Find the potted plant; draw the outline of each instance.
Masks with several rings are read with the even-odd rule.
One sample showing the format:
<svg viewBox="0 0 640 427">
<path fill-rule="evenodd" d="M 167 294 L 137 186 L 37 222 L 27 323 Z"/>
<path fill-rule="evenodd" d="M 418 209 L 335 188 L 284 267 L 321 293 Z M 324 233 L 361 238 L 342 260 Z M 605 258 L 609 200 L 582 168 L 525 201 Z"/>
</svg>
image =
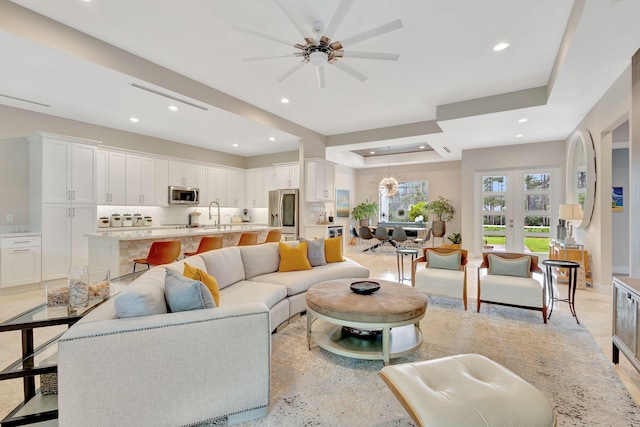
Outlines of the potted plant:
<svg viewBox="0 0 640 427">
<path fill-rule="evenodd" d="M 433 216 L 433 220 L 432 224 L 433 234 L 436 237 L 443 237 L 446 232 L 446 222 L 452 220 L 455 213 L 455 208 L 449 200 L 441 196 L 438 199 L 428 203 L 428 210 Z"/>
<path fill-rule="evenodd" d="M 366 226 L 370 225 L 370 217 L 375 216 L 378 212 L 379 208 L 377 202 L 366 199 L 365 201 L 359 204 L 354 207 L 351 213 L 353 219 L 360 222 L 360 226 Z"/>
<path fill-rule="evenodd" d="M 462 242 L 461 233 L 452 233 L 452 234 L 447 237 L 447 238 L 451 243 L 446 245 L 448 246 L 446 247 L 455 248 L 460 248 Z"/>
</svg>

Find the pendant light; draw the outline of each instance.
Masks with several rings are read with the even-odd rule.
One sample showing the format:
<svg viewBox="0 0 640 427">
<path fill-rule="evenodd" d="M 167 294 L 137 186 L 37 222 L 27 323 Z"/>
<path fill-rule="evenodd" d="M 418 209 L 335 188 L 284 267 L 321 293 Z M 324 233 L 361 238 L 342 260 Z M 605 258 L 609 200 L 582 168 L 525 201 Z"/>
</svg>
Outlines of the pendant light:
<svg viewBox="0 0 640 427">
<path fill-rule="evenodd" d="M 391 175 L 390 170 L 390 159 L 388 162 L 388 169 L 387 176 L 382 179 L 379 184 L 379 190 L 382 196 L 391 197 L 398 193 L 398 181 Z M 390 145 L 388 149 L 390 154 Z"/>
</svg>

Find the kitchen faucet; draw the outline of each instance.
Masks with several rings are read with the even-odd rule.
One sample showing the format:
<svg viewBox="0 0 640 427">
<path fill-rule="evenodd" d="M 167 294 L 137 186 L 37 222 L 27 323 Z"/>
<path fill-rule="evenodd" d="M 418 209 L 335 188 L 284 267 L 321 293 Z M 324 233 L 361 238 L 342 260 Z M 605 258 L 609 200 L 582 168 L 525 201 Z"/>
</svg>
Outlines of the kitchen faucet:
<svg viewBox="0 0 640 427">
<path fill-rule="evenodd" d="M 208 210 L 209 216 L 209 220 L 213 219 L 212 218 L 211 209 L 212 204 L 215 204 L 217 207 L 217 220 L 215 223 L 215 225 L 220 225 L 220 207 L 218 202 L 214 200 L 209 205 Z"/>
</svg>

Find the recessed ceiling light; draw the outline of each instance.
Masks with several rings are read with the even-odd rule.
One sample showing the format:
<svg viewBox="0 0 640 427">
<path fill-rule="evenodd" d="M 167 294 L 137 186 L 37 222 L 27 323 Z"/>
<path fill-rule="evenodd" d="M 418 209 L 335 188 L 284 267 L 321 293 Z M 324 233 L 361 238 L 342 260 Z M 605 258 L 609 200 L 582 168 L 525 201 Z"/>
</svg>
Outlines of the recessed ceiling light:
<svg viewBox="0 0 640 427">
<path fill-rule="evenodd" d="M 232 147 L 237 147 L 240 145 L 236 143 L 231 144 L 234 146 Z"/>
<path fill-rule="evenodd" d="M 370 151 L 370 153 L 371 155 L 375 154 L 375 151 Z"/>
<path fill-rule="evenodd" d="M 514 136 L 517 138 L 521 138 L 525 135 L 521 134 L 518 134 Z"/>
<path fill-rule="evenodd" d="M 269 141 L 274 141 L 277 139 L 274 137 L 269 137 Z"/>
<path fill-rule="evenodd" d="M 289 99 L 287 98 L 281 98 L 281 103 L 285 104 L 289 103 Z"/>
<path fill-rule="evenodd" d="M 518 123 L 524 123 L 528 121 L 528 118 L 522 118 L 518 120 Z"/>
<path fill-rule="evenodd" d="M 139 119 L 135 117 L 130 117 L 129 120 L 134 123 L 140 122 L 139 121 Z"/>
<path fill-rule="evenodd" d="M 423 145 L 422 145 L 418 147 L 420 148 L 418 149 L 424 149 L 427 147 Z"/>
<path fill-rule="evenodd" d="M 497 44 L 493 47 L 494 52 L 495 51 L 501 51 L 509 47 L 510 45 L 510 43 L 506 42 L 502 42 Z"/>
<path fill-rule="evenodd" d="M 169 110 L 174 111 L 174 112 L 178 110 L 178 107 L 174 105 L 170 105 L 168 108 Z"/>
</svg>

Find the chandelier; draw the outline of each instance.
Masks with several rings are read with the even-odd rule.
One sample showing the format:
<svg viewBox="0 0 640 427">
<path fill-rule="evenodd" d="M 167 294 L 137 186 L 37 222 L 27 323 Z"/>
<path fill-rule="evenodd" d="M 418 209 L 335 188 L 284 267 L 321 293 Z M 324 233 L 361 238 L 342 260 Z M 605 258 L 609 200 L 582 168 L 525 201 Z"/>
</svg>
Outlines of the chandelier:
<svg viewBox="0 0 640 427">
<path fill-rule="evenodd" d="M 384 196 L 391 197 L 398 193 L 398 181 L 391 175 L 390 170 L 390 161 L 389 159 L 388 167 L 388 171 L 387 176 L 382 179 L 379 184 L 379 190 L 381 195 Z M 389 155 L 390 153 L 390 145 L 389 147 Z"/>
<path fill-rule="evenodd" d="M 385 177 L 380 181 L 379 185 L 379 189 L 382 195 L 389 197 L 394 196 L 398 191 L 398 181 L 390 175 L 389 177 Z"/>
</svg>

